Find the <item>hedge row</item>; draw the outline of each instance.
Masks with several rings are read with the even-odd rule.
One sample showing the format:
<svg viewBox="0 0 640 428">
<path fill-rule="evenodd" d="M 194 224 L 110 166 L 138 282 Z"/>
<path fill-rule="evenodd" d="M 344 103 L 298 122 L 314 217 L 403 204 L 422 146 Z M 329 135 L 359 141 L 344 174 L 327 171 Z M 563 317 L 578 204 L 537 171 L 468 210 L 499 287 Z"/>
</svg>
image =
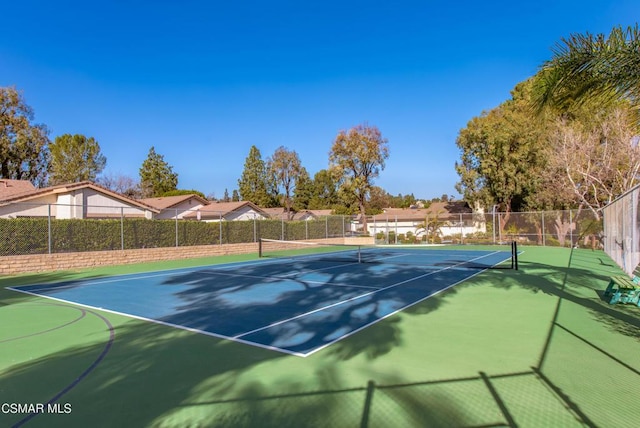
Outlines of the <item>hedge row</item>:
<svg viewBox="0 0 640 428">
<path fill-rule="evenodd" d="M 343 236 L 348 227 L 347 218 L 339 217 L 329 217 L 316 220 L 304 221 L 259 220 L 213 222 L 213 223 L 189 221 L 132 219 L 114 220 L 70 219 L 60 220 L 52 219 L 50 224 L 51 236 L 49 240 L 49 221 L 45 218 L 0 219 L 0 256 L 13 255 L 44 254 L 49 252 L 49 242 L 53 253 L 167 247 L 255 242 L 259 238 L 282 239 L 292 240 L 319 239 L 335 236 Z"/>
</svg>

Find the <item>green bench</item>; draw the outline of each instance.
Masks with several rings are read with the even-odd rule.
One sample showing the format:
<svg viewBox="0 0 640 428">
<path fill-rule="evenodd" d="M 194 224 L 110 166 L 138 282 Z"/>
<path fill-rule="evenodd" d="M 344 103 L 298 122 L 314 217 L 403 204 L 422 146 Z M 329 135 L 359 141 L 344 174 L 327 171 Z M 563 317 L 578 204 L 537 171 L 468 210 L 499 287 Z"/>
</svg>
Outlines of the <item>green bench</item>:
<svg viewBox="0 0 640 428">
<path fill-rule="evenodd" d="M 625 275 L 619 275 L 610 277 L 609 283 L 604 293 L 605 298 L 610 296 L 609 302 L 610 304 L 625 303 L 635 304 L 640 307 L 640 265 L 638 265 L 633 272 L 633 277 L 631 278 Z"/>
</svg>

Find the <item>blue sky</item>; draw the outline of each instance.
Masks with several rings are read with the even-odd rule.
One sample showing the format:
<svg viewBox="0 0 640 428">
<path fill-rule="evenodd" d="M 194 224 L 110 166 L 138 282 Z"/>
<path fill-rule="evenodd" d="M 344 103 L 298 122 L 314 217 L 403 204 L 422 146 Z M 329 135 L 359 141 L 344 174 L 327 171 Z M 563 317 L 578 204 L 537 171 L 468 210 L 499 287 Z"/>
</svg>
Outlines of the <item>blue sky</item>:
<svg viewBox="0 0 640 428">
<path fill-rule="evenodd" d="M 264 160 L 281 145 L 296 151 L 311 175 L 328 166 L 328 153 L 337 133 L 364 122 L 378 127 L 389 142 L 390 157 L 376 184 L 395 195 L 412 193 L 425 199 L 453 193 L 458 178 L 453 165 L 461 157 L 454 140 L 471 118 L 507 99 L 512 87 L 534 74 L 557 42 L 573 33 L 608 33 L 614 25 L 632 26 L 640 15 L 638 0 L 446 2 L 422 1 L 253 1 L 231 2 L 190 0 L 176 1 L 20 1 L 3 2 L 0 32 L 0 86 L 15 86 L 35 112 L 35 122 L 48 125 L 51 140 L 66 133 L 95 137 L 108 161 L 104 173 L 138 178 L 138 171 L 152 145 L 179 174 L 179 188 L 194 189 L 220 197 L 236 188 L 251 145 L 257 145 Z"/>
</svg>

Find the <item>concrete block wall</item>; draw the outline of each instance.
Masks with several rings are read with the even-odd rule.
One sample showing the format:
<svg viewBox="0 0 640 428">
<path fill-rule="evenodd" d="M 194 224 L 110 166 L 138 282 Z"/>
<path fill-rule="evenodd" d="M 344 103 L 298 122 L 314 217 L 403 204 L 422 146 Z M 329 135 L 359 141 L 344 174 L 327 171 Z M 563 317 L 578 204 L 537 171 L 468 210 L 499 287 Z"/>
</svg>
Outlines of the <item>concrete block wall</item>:
<svg viewBox="0 0 640 428">
<path fill-rule="evenodd" d="M 6 256 L 0 257 L 0 275 L 38 272 L 46 272 L 112 265 L 120 265 L 168 260 L 172 260 L 236 254 L 258 253 L 258 243 L 243 243 L 241 244 L 233 244 L 181 247 L 174 247 L 143 249 L 51 254 L 12 256 Z"/>
</svg>

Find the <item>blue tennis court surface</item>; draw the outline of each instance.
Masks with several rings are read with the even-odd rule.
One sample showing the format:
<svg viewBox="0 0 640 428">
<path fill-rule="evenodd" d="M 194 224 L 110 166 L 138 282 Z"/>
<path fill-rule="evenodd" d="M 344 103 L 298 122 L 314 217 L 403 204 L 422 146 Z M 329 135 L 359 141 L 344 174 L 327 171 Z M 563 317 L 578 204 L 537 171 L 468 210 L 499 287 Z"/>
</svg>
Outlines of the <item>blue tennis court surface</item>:
<svg viewBox="0 0 640 428">
<path fill-rule="evenodd" d="M 14 287 L 13 290 L 114 312 L 159 323 L 300 356 L 309 355 L 380 320 L 457 284 L 489 267 L 510 260 L 511 254 L 507 251 L 464 251 L 377 248 L 376 257 L 362 263 L 345 259 L 340 261 L 330 260 L 324 255 L 317 255 L 154 272 L 69 282 Z"/>
</svg>

